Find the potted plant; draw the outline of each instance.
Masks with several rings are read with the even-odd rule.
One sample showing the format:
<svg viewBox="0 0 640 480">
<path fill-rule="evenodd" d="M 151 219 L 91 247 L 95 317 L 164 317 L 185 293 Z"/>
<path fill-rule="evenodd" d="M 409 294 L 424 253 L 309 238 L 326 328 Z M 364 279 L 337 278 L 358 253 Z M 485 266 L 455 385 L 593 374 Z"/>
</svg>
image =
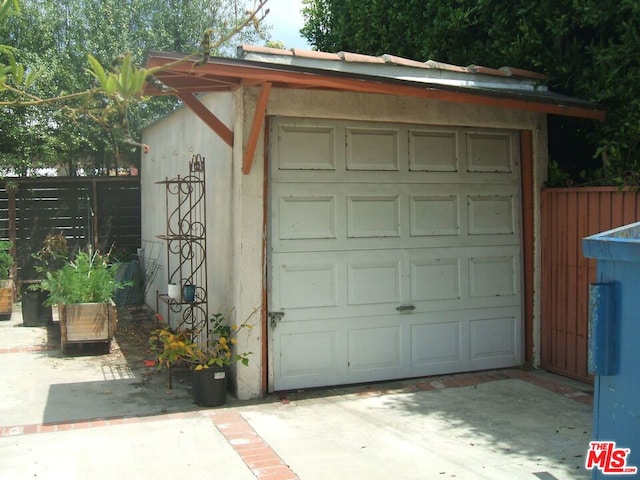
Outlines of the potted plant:
<svg viewBox="0 0 640 480">
<path fill-rule="evenodd" d="M 248 365 L 251 352 L 239 353 L 234 351 L 237 341 L 236 336 L 238 332 L 244 328 L 252 329 L 247 320 L 239 325 L 228 325 L 223 314 L 213 314 L 209 323 L 210 327 L 206 339 L 202 339 L 198 332 L 188 331 L 177 332 L 168 327 L 153 330 L 150 340 L 150 348 L 157 354 L 158 369 L 171 368 L 172 364 L 179 362 L 187 363 L 191 371 L 192 389 L 194 403 L 203 406 L 211 407 L 223 405 L 226 401 L 226 393 L 227 389 L 226 378 L 227 370 L 230 365 L 237 362 Z"/>
<path fill-rule="evenodd" d="M 53 309 L 57 315 L 57 305 L 54 309 L 48 302 L 48 292 L 38 287 L 41 280 L 37 280 L 36 283 L 23 290 L 22 295 L 22 305 L 23 325 L 29 327 L 42 325 L 53 321 Z M 31 254 L 35 261 L 35 271 L 44 277 L 48 271 L 54 271 L 60 269 L 68 261 L 68 247 L 67 240 L 62 233 L 50 234 L 46 236 L 43 242 L 43 246 L 38 252 Z"/>
<path fill-rule="evenodd" d="M 10 315 L 12 312 L 13 304 L 14 288 L 12 279 L 10 277 L 10 269 L 14 262 L 13 257 L 11 254 L 12 243 L 8 241 L 0 241 L 0 315 Z"/>
<path fill-rule="evenodd" d="M 117 310 L 112 298 L 117 289 L 126 287 L 126 283 L 119 282 L 114 279 L 114 265 L 109 263 L 99 252 L 78 251 L 73 260 L 68 262 L 57 271 L 48 271 L 38 287 L 49 292 L 48 305 L 58 305 L 61 336 L 61 348 L 64 353 L 68 343 L 80 343 L 103 342 L 109 345 L 117 326 Z"/>
</svg>

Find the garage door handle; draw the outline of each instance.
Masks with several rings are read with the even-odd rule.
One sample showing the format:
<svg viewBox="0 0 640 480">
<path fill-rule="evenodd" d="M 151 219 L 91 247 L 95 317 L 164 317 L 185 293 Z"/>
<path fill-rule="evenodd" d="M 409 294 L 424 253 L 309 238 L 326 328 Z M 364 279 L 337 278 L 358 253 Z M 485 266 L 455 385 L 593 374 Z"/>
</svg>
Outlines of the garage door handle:
<svg viewBox="0 0 640 480">
<path fill-rule="evenodd" d="M 401 305 L 397 307 L 396 306 L 396 310 L 401 313 L 405 313 L 413 311 L 416 307 L 413 305 Z"/>
</svg>

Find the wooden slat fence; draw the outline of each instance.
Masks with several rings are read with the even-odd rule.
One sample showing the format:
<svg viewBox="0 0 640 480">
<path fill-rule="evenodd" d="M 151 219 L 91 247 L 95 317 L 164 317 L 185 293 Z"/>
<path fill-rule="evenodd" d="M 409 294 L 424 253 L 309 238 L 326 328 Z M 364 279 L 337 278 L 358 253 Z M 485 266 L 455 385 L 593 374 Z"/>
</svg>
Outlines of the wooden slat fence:
<svg viewBox="0 0 640 480">
<path fill-rule="evenodd" d="M 139 177 L 49 177 L 28 179 L 8 179 L 0 189 L 0 238 L 14 240 L 16 262 L 15 277 L 18 283 L 39 278 L 34 269 L 34 260 L 31 255 L 42 247 L 44 238 L 51 233 L 63 233 L 72 249 L 85 248 L 90 245 L 104 252 L 114 245 L 119 249 L 134 253 L 141 244 L 141 210 Z"/>
<path fill-rule="evenodd" d="M 584 258 L 582 253 L 581 238 L 640 220 L 640 194 L 635 191 L 620 191 L 612 187 L 595 187 L 591 188 L 574 188 L 544 189 L 542 193 L 542 272 L 541 311 L 541 365 L 544 369 L 583 381 L 592 381 L 587 369 L 588 311 L 588 284 L 596 280 L 596 260 Z"/>
</svg>

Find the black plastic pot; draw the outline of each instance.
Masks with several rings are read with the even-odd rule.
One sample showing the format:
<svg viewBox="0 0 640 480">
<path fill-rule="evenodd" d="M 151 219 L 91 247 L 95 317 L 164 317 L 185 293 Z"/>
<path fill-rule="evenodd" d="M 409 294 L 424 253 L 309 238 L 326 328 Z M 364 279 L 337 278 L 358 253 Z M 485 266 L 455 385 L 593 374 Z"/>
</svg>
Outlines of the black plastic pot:
<svg viewBox="0 0 640 480">
<path fill-rule="evenodd" d="M 223 367 L 212 366 L 208 368 L 199 370 L 192 370 L 191 374 L 193 399 L 195 404 L 208 407 L 214 407 L 223 405 L 226 401 L 226 393 L 227 389 L 226 378 L 226 373 Z"/>
<path fill-rule="evenodd" d="M 22 306 L 23 326 L 28 327 L 42 326 L 48 324 L 51 320 L 51 307 L 44 306 L 43 303 L 47 300 L 48 292 L 44 291 L 24 291 L 22 294 Z"/>
</svg>

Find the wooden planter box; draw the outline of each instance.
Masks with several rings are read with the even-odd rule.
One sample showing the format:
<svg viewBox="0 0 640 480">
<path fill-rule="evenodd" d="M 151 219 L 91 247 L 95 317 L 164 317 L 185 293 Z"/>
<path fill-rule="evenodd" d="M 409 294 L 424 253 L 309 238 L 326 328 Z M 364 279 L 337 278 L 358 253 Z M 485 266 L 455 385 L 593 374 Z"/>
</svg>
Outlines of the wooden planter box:
<svg viewBox="0 0 640 480">
<path fill-rule="evenodd" d="M 0 281 L 0 315 L 4 316 L 11 315 L 13 306 L 14 290 L 14 285 L 12 280 L 7 280 L 5 281 Z"/>
<path fill-rule="evenodd" d="M 117 327 L 117 309 L 115 303 L 111 302 L 109 303 L 90 303 L 78 304 L 58 305 L 61 337 L 61 348 L 64 353 L 68 344 L 90 343 L 103 342 L 109 345 Z"/>
</svg>

